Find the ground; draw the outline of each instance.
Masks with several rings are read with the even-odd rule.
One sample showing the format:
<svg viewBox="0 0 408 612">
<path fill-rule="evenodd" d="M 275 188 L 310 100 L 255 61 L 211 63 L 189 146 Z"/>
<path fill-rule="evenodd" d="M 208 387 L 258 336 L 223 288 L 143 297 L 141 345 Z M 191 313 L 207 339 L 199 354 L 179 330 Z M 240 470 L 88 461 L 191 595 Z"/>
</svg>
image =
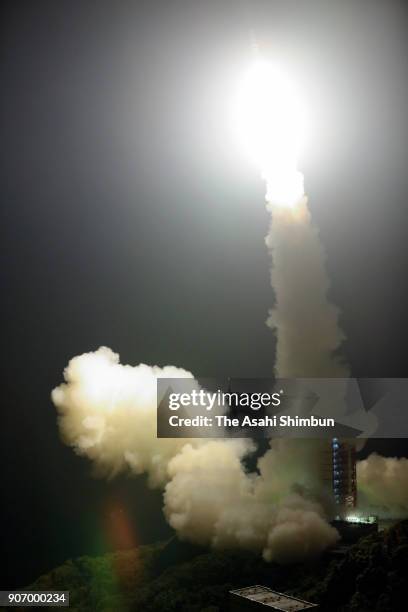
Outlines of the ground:
<svg viewBox="0 0 408 612">
<path fill-rule="evenodd" d="M 228 612 L 228 593 L 231 589 L 258 583 L 321 604 L 321 609 L 332 612 L 387 612 L 401 610 L 408 566 L 408 521 L 401 521 L 387 531 L 373 534 L 360 540 L 342 555 L 328 553 L 312 563 L 284 566 L 265 562 L 257 555 L 240 551 L 209 551 L 179 542 L 176 538 L 150 546 L 142 546 L 137 549 L 109 554 L 98 557 L 81 557 L 67 562 L 38 579 L 30 588 L 70 590 L 71 610 L 81 612 L 184 612 Z"/>
</svg>

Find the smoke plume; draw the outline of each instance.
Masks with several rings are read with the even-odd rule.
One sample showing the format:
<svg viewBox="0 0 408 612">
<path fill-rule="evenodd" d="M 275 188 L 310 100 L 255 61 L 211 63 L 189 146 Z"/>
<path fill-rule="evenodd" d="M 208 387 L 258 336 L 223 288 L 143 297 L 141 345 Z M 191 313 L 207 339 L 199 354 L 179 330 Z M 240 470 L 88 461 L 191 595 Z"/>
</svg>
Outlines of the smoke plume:
<svg viewBox="0 0 408 612">
<path fill-rule="evenodd" d="M 215 547 L 228 548 L 235 547 L 262 552 L 265 560 L 275 560 L 283 563 L 313 557 L 337 541 L 338 533 L 325 521 L 323 508 L 312 495 L 312 482 L 307 483 L 307 474 L 313 474 L 298 461 L 296 475 L 289 469 L 286 474 L 281 462 L 287 455 L 294 462 L 294 455 L 300 458 L 299 448 L 292 444 L 292 456 L 287 445 L 278 445 L 266 453 L 258 462 L 258 472 L 247 474 L 242 460 L 253 448 L 247 440 L 224 441 L 211 441 L 197 450 L 188 445 L 169 463 L 170 480 L 165 489 L 165 514 L 171 526 L 176 529 L 180 536 L 201 544 L 210 544 Z M 310 459 L 307 449 L 303 449 L 303 455 L 308 455 L 308 464 Z M 295 483 L 304 480 L 302 489 L 299 483 L 295 488 Z"/>
<path fill-rule="evenodd" d="M 325 267 L 325 256 L 317 230 L 312 223 L 305 195 L 292 206 L 283 206 L 268 202 L 267 206 L 271 214 L 271 226 L 265 241 L 272 255 L 271 282 L 275 297 L 275 306 L 270 313 L 267 324 L 276 331 L 277 345 L 276 349 L 275 372 L 278 377 L 348 377 L 348 369 L 335 354 L 345 337 L 339 325 L 339 311 L 327 298 L 329 283 Z"/>
<path fill-rule="evenodd" d="M 308 441 L 300 444 L 279 442 L 258 461 L 258 471 L 248 474 L 244 460 L 257 449 L 251 440 L 216 440 L 158 439 L 156 435 L 156 377 L 193 377 L 189 372 L 170 366 L 163 368 L 141 365 L 134 367 L 119 364 L 119 356 L 104 346 L 97 351 L 72 358 L 64 372 L 65 382 L 52 391 L 52 399 L 59 413 L 59 426 L 63 440 L 79 454 L 91 459 L 98 475 L 113 476 L 124 470 L 138 474 L 146 473 L 151 487 L 164 487 L 164 514 L 180 537 L 197 543 L 219 547 L 237 547 L 261 552 L 266 559 L 286 562 L 312 557 L 337 540 L 337 532 L 326 523 L 323 506 L 316 498 L 316 483 L 310 478 L 314 471 L 310 467 L 314 456 L 307 447 Z"/>
<path fill-rule="evenodd" d="M 186 440 L 156 438 L 156 377 L 177 378 L 192 378 L 192 374 L 182 369 L 171 366 L 160 368 L 141 364 L 135 367 L 119 364 L 119 355 L 104 346 L 94 352 L 86 353 L 71 359 L 64 372 L 65 382 L 52 391 L 52 400 L 59 414 L 59 427 L 63 441 L 77 453 L 91 460 L 98 475 L 112 477 L 123 471 L 129 470 L 136 474 L 146 473 L 151 486 L 163 485 L 167 478 L 167 466 L 170 459 L 180 451 Z"/>
</svg>

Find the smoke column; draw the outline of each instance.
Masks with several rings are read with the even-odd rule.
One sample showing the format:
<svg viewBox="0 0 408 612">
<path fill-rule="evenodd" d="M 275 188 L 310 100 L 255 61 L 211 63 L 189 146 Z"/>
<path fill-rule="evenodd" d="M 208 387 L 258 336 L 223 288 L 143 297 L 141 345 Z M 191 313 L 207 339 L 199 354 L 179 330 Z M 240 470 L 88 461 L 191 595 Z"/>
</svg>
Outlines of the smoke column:
<svg viewBox="0 0 408 612">
<path fill-rule="evenodd" d="M 265 241 L 272 255 L 271 282 L 276 302 L 266 324 L 276 331 L 277 345 L 276 349 L 275 372 L 277 377 L 285 378 L 298 377 L 348 377 L 348 367 L 334 354 L 345 338 L 339 325 L 339 311 L 327 298 L 329 283 L 325 267 L 325 257 L 317 230 L 312 223 L 306 196 L 302 196 L 298 202 L 291 206 L 283 206 L 269 201 L 266 206 L 271 213 L 271 226 Z"/>
<path fill-rule="evenodd" d="M 270 229 L 265 241 L 272 255 L 271 282 L 275 297 L 275 306 L 268 319 L 268 325 L 275 330 L 277 342 L 275 364 L 276 377 L 346 377 L 349 371 L 335 356 L 335 352 L 339 347 L 344 337 L 338 322 L 338 311 L 329 301 L 327 295 L 329 284 L 325 266 L 324 252 L 316 229 L 312 224 L 304 189 L 304 177 L 298 169 L 298 160 L 307 130 L 307 113 L 301 102 L 301 95 L 279 66 L 269 63 L 257 52 L 238 88 L 233 115 L 234 126 L 241 146 L 259 169 L 266 184 L 266 203 L 271 216 Z"/>
</svg>

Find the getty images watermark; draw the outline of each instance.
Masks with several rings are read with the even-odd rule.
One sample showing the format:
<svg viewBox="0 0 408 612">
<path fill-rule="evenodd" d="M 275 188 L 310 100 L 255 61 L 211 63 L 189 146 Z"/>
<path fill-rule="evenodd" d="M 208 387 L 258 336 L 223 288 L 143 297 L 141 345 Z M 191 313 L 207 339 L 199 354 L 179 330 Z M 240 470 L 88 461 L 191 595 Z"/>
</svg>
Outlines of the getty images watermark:
<svg viewBox="0 0 408 612">
<path fill-rule="evenodd" d="M 313 415 L 307 418 L 302 418 L 298 416 L 280 415 L 267 415 L 255 417 L 245 414 L 241 418 L 230 416 L 233 412 L 244 408 L 255 411 L 259 411 L 263 408 L 277 407 L 281 405 L 281 397 L 285 391 L 270 393 L 248 393 L 224 392 L 220 390 L 214 393 L 194 389 L 190 392 L 176 393 L 172 392 L 168 393 L 168 408 L 172 411 L 177 411 L 182 408 L 196 407 L 209 412 L 223 411 L 228 409 L 228 414 L 215 414 L 211 416 L 200 414 L 193 416 L 170 415 L 168 419 L 170 427 L 185 428 L 197 427 L 213 429 L 213 426 L 224 429 L 228 428 L 281 427 L 314 427 L 318 426 L 335 427 L 335 419 L 319 419 Z"/>
<path fill-rule="evenodd" d="M 270 393 L 249 393 L 245 392 L 241 393 L 227 391 L 227 393 L 218 389 L 216 393 L 203 390 L 194 389 L 189 392 L 176 393 L 170 392 L 168 398 L 168 406 L 170 410 L 177 410 L 182 407 L 191 407 L 189 406 L 199 407 L 209 411 L 213 410 L 216 406 L 221 407 L 229 406 L 230 407 L 247 407 L 253 410 L 258 410 L 264 407 L 276 406 L 280 406 L 281 402 L 281 394 L 283 394 L 283 390 L 269 394 Z"/>
<path fill-rule="evenodd" d="M 350 438 L 359 437 L 408 437 L 408 423 L 402 407 L 408 402 L 408 379 L 360 379 L 352 378 L 298 379 L 237 379 L 231 380 L 179 378 L 157 380 L 157 434 L 158 438 L 276 437 L 321 437 L 325 438 L 342 437 Z"/>
</svg>

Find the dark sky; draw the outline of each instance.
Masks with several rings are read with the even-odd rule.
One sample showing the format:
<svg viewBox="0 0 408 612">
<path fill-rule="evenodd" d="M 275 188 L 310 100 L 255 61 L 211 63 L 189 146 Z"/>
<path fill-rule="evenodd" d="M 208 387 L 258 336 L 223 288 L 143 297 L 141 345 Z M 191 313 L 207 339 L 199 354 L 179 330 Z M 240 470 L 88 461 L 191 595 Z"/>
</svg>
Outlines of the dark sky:
<svg viewBox="0 0 408 612">
<path fill-rule="evenodd" d="M 202 376 L 263 377 L 273 372 L 274 337 L 264 323 L 273 299 L 269 283 L 270 262 L 263 242 L 269 220 L 263 204 L 264 186 L 252 168 L 233 147 L 226 119 L 227 104 L 234 79 L 249 56 L 250 29 L 254 30 L 264 52 L 287 65 L 304 89 L 313 117 L 313 131 L 302 164 L 313 215 L 326 250 L 332 297 L 342 310 L 342 323 L 348 339 L 344 349 L 355 376 L 406 376 L 407 249 L 407 59 L 407 8 L 403 2 L 332 1 L 168 2 L 42 0 L 2 2 L 1 68 L 2 216 L 3 395 L 1 427 L 1 541 L 8 568 L 1 578 L 2 588 L 20 586 L 70 556 L 107 550 L 111 543 L 102 537 L 111 505 L 126 509 L 140 542 L 154 541 L 169 533 L 160 512 L 160 494 L 148 492 L 141 480 L 120 479 L 110 484 L 90 479 L 90 466 L 60 443 L 49 393 L 60 381 L 68 358 L 104 344 L 119 352 L 124 363 L 175 364 Z M 404 454 L 404 442 L 371 442 L 368 446 L 387 454 Z"/>
</svg>

